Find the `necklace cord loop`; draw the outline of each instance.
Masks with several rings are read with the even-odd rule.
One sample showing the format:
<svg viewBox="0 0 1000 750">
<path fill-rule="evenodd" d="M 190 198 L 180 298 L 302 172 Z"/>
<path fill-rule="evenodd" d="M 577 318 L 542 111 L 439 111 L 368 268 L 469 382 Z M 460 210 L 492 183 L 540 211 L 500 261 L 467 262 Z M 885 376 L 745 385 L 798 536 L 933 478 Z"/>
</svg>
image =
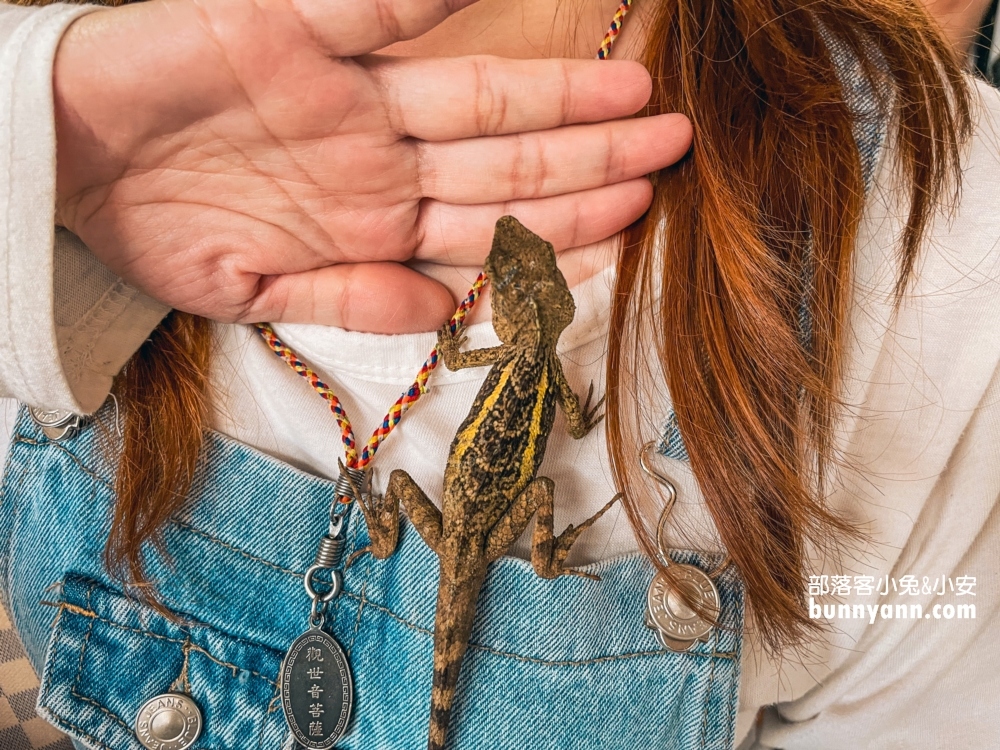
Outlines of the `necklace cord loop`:
<svg viewBox="0 0 1000 750">
<path fill-rule="evenodd" d="M 270 323 L 256 323 L 255 328 L 274 353 L 306 380 L 326 400 L 340 427 L 348 471 L 361 471 L 372 461 L 378 448 L 401 419 L 403 414 L 427 391 L 426 384 L 431 373 L 440 362 L 436 346 L 420 369 L 414 381 L 389 409 L 382 421 L 359 453 L 356 444 L 352 424 L 340 400 L 331 388 L 279 338 Z M 478 299 L 487 281 L 485 273 L 480 272 L 466 297 L 447 324 L 453 336 L 459 330 Z M 353 491 L 342 474 L 334 488 L 342 502 L 349 503 L 353 498 Z M 360 486 L 363 474 L 352 475 Z"/>
</svg>

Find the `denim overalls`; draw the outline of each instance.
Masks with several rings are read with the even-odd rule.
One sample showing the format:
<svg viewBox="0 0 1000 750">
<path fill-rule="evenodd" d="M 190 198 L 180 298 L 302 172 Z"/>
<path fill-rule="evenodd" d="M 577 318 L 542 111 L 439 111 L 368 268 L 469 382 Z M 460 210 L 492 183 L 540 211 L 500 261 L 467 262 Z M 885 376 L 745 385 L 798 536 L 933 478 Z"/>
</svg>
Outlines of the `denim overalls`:
<svg viewBox="0 0 1000 750">
<path fill-rule="evenodd" d="M 276 679 L 285 649 L 305 630 L 309 604 L 302 581 L 325 525 L 334 485 L 214 433 L 210 435 L 186 511 L 166 529 L 166 558 L 151 552 L 149 570 L 164 605 L 187 621 L 176 623 L 122 592 L 101 565 L 112 503 L 114 435 L 106 420 L 65 441 L 49 441 L 22 410 L 13 438 L 0 499 L 0 574 L 16 626 L 41 677 L 39 712 L 77 741 L 78 747 L 141 750 L 133 726 L 142 703 L 178 684 L 199 705 L 205 724 L 194 748 L 217 750 L 290 750 L 293 746 L 277 697 Z M 605 750 L 731 748 L 734 742 L 743 624 L 743 590 L 734 565 L 716 578 L 721 600 L 721 626 L 685 653 L 666 651 L 644 624 L 646 595 L 654 570 L 649 561 L 637 554 L 585 567 L 602 578 L 596 582 L 577 577 L 541 580 L 525 560 L 505 557 L 490 568 L 458 690 L 448 746 L 459 749 L 598 748 Z M 343 593 L 333 602 L 326 627 L 348 652 L 355 686 L 354 716 L 338 748 L 404 750 L 426 747 L 438 559 L 405 521 L 398 550 L 385 562 L 366 555 L 345 572 Z M 353 511 L 347 521 L 347 554 L 368 542 L 362 515 Z M 673 559 L 709 570 L 719 561 L 692 552 L 676 552 Z"/>
</svg>

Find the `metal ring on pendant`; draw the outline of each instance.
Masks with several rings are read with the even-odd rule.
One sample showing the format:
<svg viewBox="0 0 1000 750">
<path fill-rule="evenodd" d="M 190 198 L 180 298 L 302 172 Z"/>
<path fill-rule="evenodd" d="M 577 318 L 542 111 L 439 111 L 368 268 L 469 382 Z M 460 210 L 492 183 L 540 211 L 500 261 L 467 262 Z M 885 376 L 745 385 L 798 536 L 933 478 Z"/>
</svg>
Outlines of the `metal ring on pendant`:
<svg viewBox="0 0 1000 750">
<path fill-rule="evenodd" d="M 309 596 L 314 600 L 325 602 L 329 602 L 338 596 L 342 588 L 342 573 L 338 570 L 334 571 L 330 584 L 330 589 L 324 593 L 318 592 L 313 585 L 313 578 L 318 571 L 328 569 L 324 566 L 320 565 L 312 565 L 306 572 L 304 579 L 305 588 Z"/>
<path fill-rule="evenodd" d="M 325 622 L 325 613 L 326 603 L 315 597 L 312 601 L 310 614 L 308 620 L 310 628 L 318 629 L 322 629 Z"/>
</svg>

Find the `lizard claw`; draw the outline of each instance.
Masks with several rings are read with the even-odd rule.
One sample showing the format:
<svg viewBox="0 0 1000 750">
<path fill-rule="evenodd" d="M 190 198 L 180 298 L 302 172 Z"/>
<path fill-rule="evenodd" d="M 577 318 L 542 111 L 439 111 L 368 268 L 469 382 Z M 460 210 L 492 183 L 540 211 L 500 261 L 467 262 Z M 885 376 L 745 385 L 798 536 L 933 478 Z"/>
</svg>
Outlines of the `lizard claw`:
<svg viewBox="0 0 1000 750">
<path fill-rule="evenodd" d="M 437 348 L 446 365 L 458 354 L 460 349 L 466 342 L 467 336 L 464 330 L 460 329 L 453 335 L 447 323 L 438 331 Z"/>
<path fill-rule="evenodd" d="M 370 541 L 369 545 L 352 553 L 348 559 L 345 569 L 355 562 L 358 557 L 369 551 L 376 559 L 386 559 L 393 553 L 398 543 L 399 515 L 399 503 L 390 501 L 382 495 L 373 494 L 370 490 L 370 473 L 366 474 L 364 491 L 357 486 L 345 469 L 342 461 L 338 461 L 342 473 L 347 476 L 353 492 L 353 497 L 364 517 Z"/>
<path fill-rule="evenodd" d="M 368 548 L 376 559 L 385 559 L 392 555 L 398 543 L 399 527 L 399 505 L 386 499 L 383 495 L 368 495 L 366 503 L 362 507 L 366 522 L 370 541 Z"/>
<path fill-rule="evenodd" d="M 599 576 L 565 567 L 564 563 L 568 556 L 570 549 L 578 537 L 595 523 L 623 497 L 623 493 L 618 493 L 614 497 L 592 516 L 578 525 L 569 524 L 560 534 L 547 540 L 550 545 L 543 549 L 537 548 L 533 551 L 532 563 L 537 574 L 541 577 L 550 579 L 565 575 L 572 575 L 596 581 L 601 580 Z"/>
<path fill-rule="evenodd" d="M 372 551 L 371 545 L 368 545 L 351 553 L 345 563 L 343 568 L 345 571 L 351 567 L 357 560 L 365 554 Z"/>
<path fill-rule="evenodd" d="M 582 410 L 585 429 L 585 434 L 588 433 L 602 421 L 605 415 L 603 413 L 595 417 L 596 413 L 601 409 L 607 396 L 603 394 L 596 404 L 591 408 L 590 404 L 594 393 L 594 382 L 591 381 L 587 397 Z"/>
<path fill-rule="evenodd" d="M 597 582 L 601 581 L 601 577 L 598 575 L 584 572 L 573 569 L 565 569 L 562 574 L 565 575 L 571 575 L 580 577 L 585 578 L 589 580 Z"/>
<path fill-rule="evenodd" d="M 600 576 L 565 567 L 564 563 L 573 544 L 580 535 L 595 523 L 623 497 L 623 493 L 618 493 L 592 516 L 576 526 L 569 524 L 560 535 L 554 538 L 550 557 L 546 562 L 544 571 L 535 570 L 541 577 L 553 578 L 563 575 L 572 575 L 595 581 L 601 581 Z"/>
</svg>

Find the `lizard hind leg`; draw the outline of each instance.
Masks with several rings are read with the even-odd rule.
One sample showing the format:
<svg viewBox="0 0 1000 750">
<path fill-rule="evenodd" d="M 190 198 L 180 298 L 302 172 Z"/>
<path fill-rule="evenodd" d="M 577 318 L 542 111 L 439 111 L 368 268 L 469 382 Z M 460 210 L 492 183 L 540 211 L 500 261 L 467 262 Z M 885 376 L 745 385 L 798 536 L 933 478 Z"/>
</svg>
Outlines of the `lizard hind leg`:
<svg viewBox="0 0 1000 750">
<path fill-rule="evenodd" d="M 347 476 L 353 495 L 353 500 L 364 516 L 370 544 L 353 552 L 348 558 L 344 566 L 345 570 L 364 554 L 369 552 L 377 559 L 387 559 L 394 551 L 398 542 L 399 510 L 399 500 L 387 493 L 383 496 L 361 490 L 346 471 L 343 462 L 339 461 L 341 476 Z"/>
<path fill-rule="evenodd" d="M 486 555 L 488 563 L 494 562 L 506 553 L 525 530 L 533 515 L 547 503 L 551 508 L 554 489 L 554 482 L 546 477 L 535 477 L 515 499 L 506 513 L 491 531 L 487 539 Z"/>
<path fill-rule="evenodd" d="M 406 510 L 410 521 L 429 547 L 438 553 L 442 526 L 440 511 L 405 471 L 396 470 L 392 472 L 385 495 L 364 494 L 352 483 L 355 501 L 363 513 L 368 530 L 370 544 L 352 553 L 345 564 L 346 570 L 360 557 L 369 551 L 376 559 L 386 559 L 393 553 L 398 543 L 399 531 L 399 511 L 401 502 Z"/>
<path fill-rule="evenodd" d="M 545 578 L 554 578 L 564 575 L 574 575 L 600 581 L 599 576 L 570 569 L 565 567 L 565 561 L 572 546 L 578 537 L 599 519 L 622 497 L 622 493 L 618 493 L 595 514 L 577 526 L 570 525 L 556 537 L 554 533 L 554 507 L 551 495 L 539 506 L 535 529 L 533 535 L 532 564 L 538 576 Z"/>
<path fill-rule="evenodd" d="M 440 554 L 442 530 L 442 515 L 440 510 L 428 497 L 407 472 L 397 469 L 391 473 L 386 493 L 386 498 L 392 498 L 397 508 L 401 502 L 409 520 L 424 541 L 436 554 Z"/>
</svg>

